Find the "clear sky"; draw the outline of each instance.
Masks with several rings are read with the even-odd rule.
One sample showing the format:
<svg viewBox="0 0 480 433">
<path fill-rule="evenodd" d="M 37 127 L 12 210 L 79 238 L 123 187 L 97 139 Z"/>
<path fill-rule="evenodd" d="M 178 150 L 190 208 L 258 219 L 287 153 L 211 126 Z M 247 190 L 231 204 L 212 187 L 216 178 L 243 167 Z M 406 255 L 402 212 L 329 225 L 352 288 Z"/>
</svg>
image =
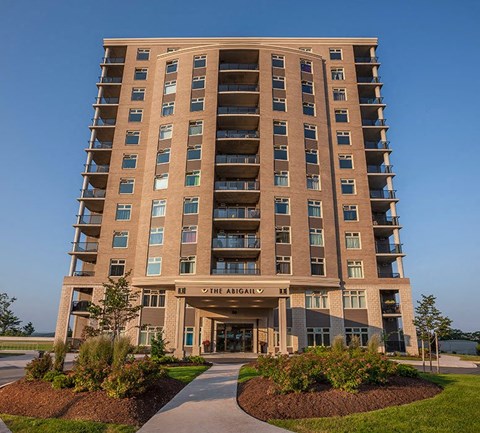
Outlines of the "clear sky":
<svg viewBox="0 0 480 433">
<path fill-rule="evenodd" d="M 405 269 L 412 282 L 415 300 L 422 294 L 436 294 L 439 308 L 454 321 L 454 326 L 466 330 L 480 330 L 480 225 L 480 194 L 477 190 L 479 149 L 478 141 L 480 80 L 480 2 L 476 0 L 438 0 L 344 1 L 241 0 L 117 1 L 95 0 L 68 1 L 0 0 L 0 104 L 1 134 L 4 163 L 1 170 L 0 231 L 0 290 L 16 296 L 15 312 L 26 322 L 31 320 L 39 331 L 54 331 L 62 278 L 68 271 L 70 250 L 83 166 L 94 97 L 104 37 L 280 36 L 331 37 L 366 36 L 379 37 L 380 74 L 386 84 L 382 92 L 387 104 L 386 116 L 391 126 L 389 136 L 394 151 L 392 161 L 398 174 L 394 184 L 401 200 L 398 211 L 404 228 L 401 233 L 406 254 Z"/>
</svg>

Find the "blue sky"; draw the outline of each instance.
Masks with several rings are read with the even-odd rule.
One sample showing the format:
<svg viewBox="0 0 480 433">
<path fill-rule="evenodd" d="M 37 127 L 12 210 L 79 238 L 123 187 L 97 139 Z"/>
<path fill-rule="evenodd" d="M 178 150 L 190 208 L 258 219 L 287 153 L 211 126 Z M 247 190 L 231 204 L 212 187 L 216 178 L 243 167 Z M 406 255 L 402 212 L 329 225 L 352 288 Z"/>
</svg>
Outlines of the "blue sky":
<svg viewBox="0 0 480 433">
<path fill-rule="evenodd" d="M 480 44 L 480 2 L 473 0 L 451 1 L 437 0 L 362 2 L 356 0 L 332 1 L 189 1 L 168 2 L 154 1 L 95 0 L 67 1 L 0 0 L 1 71 L 0 76 L 0 112 L 4 161 L 1 173 L 0 290 L 18 298 L 14 309 L 23 321 L 32 321 L 39 331 L 54 330 L 62 278 L 67 273 L 69 260 L 66 253 L 73 238 L 72 224 L 77 210 L 76 198 L 81 185 L 80 171 L 85 161 L 84 148 L 89 137 L 88 125 L 90 121 L 104 37 L 271 36 L 341 37 L 356 36 L 377 36 L 380 40 L 381 75 L 386 83 L 382 92 L 388 105 L 386 115 L 391 126 L 389 136 L 394 151 L 392 161 L 398 174 L 394 184 L 400 198 L 399 213 L 404 229 L 401 234 L 407 257 L 405 261 L 406 274 L 411 278 L 416 300 L 423 293 L 437 295 L 439 308 L 454 321 L 454 326 L 467 330 L 480 330 L 480 283 L 477 275 L 480 259 L 478 216 L 480 212 L 480 194 L 474 187 L 478 179 L 478 148 Z"/>
</svg>

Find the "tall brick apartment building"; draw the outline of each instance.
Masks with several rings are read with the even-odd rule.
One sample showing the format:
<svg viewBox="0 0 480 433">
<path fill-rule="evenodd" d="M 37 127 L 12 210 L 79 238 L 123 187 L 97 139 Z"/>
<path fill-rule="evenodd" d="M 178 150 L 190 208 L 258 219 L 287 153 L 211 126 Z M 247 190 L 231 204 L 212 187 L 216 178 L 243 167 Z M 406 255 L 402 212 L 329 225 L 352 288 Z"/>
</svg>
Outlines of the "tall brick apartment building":
<svg viewBox="0 0 480 433">
<path fill-rule="evenodd" d="M 124 330 L 136 344 L 148 345 L 151 337 L 162 331 L 175 354 L 214 352 L 292 352 L 310 345 L 328 345 L 336 335 L 359 336 L 364 345 L 372 334 L 384 334 L 387 351 L 417 352 L 410 285 L 402 267 L 403 252 L 399 235 L 400 227 L 387 132 L 375 38 L 197 38 L 160 39 L 106 39 L 85 164 L 69 274 L 64 278 L 56 333 L 58 339 L 66 339 L 69 321 L 76 340 L 89 322 L 88 305 L 103 298 L 102 282 L 130 271 L 133 289 L 140 291 L 143 308 L 139 320 Z"/>
</svg>

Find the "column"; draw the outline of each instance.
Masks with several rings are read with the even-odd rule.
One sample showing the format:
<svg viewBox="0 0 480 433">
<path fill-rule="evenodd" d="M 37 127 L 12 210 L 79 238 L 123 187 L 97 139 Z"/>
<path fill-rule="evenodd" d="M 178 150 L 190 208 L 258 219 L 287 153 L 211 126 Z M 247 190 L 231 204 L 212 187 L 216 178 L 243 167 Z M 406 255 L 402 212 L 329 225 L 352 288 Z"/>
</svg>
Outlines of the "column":
<svg viewBox="0 0 480 433">
<path fill-rule="evenodd" d="M 184 349 L 184 341 L 185 319 L 185 309 L 186 303 L 184 297 L 179 297 L 177 300 L 176 318 L 177 317 L 175 337 L 175 345 L 174 356 L 178 358 L 183 358 L 185 354 Z"/>
<path fill-rule="evenodd" d="M 200 355 L 201 348 L 200 333 L 201 321 L 200 312 L 198 308 L 195 308 L 194 329 L 194 334 L 192 351 L 192 355 L 196 356 Z"/>
<path fill-rule="evenodd" d="M 61 296 L 57 322 L 56 324 L 55 341 L 66 342 L 67 340 L 68 328 L 70 319 L 70 315 L 73 297 L 73 288 L 69 286 L 63 286 Z"/>
<path fill-rule="evenodd" d="M 270 309 L 268 313 L 267 326 L 267 353 L 270 354 L 275 354 L 275 350 L 274 331 L 274 310 Z"/>
<path fill-rule="evenodd" d="M 291 292 L 292 322 L 293 348 L 294 351 L 297 351 L 301 350 L 307 346 L 306 329 L 305 295 L 303 291 L 299 293 L 297 292 Z"/>
<path fill-rule="evenodd" d="M 279 298 L 278 309 L 279 333 L 279 352 L 283 354 L 288 354 L 287 345 L 287 325 L 286 302 L 286 298 Z"/>
</svg>

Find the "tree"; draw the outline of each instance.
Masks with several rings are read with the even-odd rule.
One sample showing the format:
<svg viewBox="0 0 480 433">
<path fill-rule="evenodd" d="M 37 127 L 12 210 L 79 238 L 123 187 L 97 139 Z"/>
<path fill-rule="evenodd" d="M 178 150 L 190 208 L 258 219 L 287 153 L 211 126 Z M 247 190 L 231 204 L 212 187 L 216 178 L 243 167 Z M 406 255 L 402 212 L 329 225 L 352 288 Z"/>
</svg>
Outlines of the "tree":
<svg viewBox="0 0 480 433">
<path fill-rule="evenodd" d="M 23 326 L 22 334 L 23 334 L 26 336 L 31 336 L 35 331 L 35 329 L 32 323 L 33 322 L 28 322 L 27 325 Z"/>
<path fill-rule="evenodd" d="M 415 309 L 416 316 L 413 322 L 417 329 L 417 333 L 422 343 L 422 357 L 423 369 L 425 372 L 425 343 L 426 341 L 429 351 L 430 371 L 432 371 L 432 343 L 436 341 L 437 372 L 439 372 L 439 357 L 438 338 L 446 335 L 450 330 L 450 326 L 452 322 L 448 317 L 442 315 L 442 314 L 436 307 L 436 298 L 432 295 L 427 296 L 422 294 L 422 299 L 417 302 L 417 306 Z"/>
<path fill-rule="evenodd" d="M 88 309 L 92 319 L 97 321 L 98 331 L 107 331 L 111 333 L 113 340 L 117 339 L 120 335 L 121 330 L 132 320 L 138 317 L 142 306 L 135 304 L 139 296 L 138 292 L 132 292 L 127 278 L 131 275 L 131 270 L 126 275 L 115 280 L 109 277 L 107 283 L 102 283 L 105 290 L 104 299 L 100 300 L 98 304 L 91 304 Z"/>
<path fill-rule="evenodd" d="M 15 297 L 10 298 L 7 293 L 0 293 L 0 335 L 13 334 L 17 333 L 19 331 L 18 327 L 21 322 L 17 316 L 16 317 L 10 307 L 16 301 Z"/>
</svg>

